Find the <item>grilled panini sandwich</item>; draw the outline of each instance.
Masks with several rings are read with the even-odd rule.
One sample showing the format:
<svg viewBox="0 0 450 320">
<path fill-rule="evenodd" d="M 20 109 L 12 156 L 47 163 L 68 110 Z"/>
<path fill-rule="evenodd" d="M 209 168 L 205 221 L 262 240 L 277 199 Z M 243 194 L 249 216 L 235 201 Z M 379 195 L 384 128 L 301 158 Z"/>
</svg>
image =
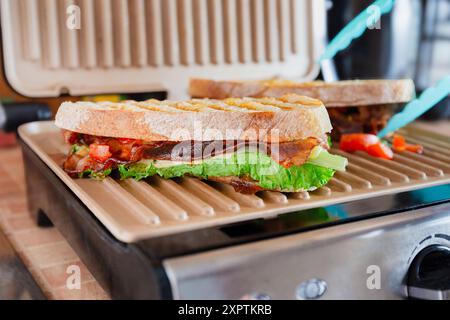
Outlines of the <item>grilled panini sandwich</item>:
<svg viewBox="0 0 450 320">
<path fill-rule="evenodd" d="M 357 80 L 333 82 L 329 83 L 318 81 L 302 83 L 286 80 L 246 81 L 218 81 L 206 79 L 191 79 L 189 91 L 191 96 L 197 98 L 207 98 L 222 99 L 230 97 L 277 97 L 287 94 L 297 94 L 304 95 L 321 100 L 327 108 L 333 127 L 333 138 L 338 140 L 341 134 L 362 132 L 375 134 L 382 129 L 393 114 L 398 110 L 401 105 L 410 101 L 415 97 L 415 87 L 412 80 Z"/>
<path fill-rule="evenodd" d="M 155 175 L 168 179 L 188 175 L 204 179 L 231 184 L 238 192 L 251 193 L 264 190 L 288 192 L 309 191 L 325 185 L 332 177 L 336 170 L 344 170 L 347 162 L 345 158 L 330 154 L 327 135 L 332 129 L 326 109 L 320 101 L 297 95 L 287 95 L 276 98 L 248 98 L 217 100 L 199 99 L 184 101 L 164 101 L 150 100 L 141 102 L 127 101 L 118 103 L 106 102 L 67 102 L 62 104 L 56 116 L 56 125 L 63 129 L 66 141 L 71 147 L 63 166 L 66 172 L 75 177 L 103 178 L 111 174 L 123 179 L 132 178 L 139 180 Z"/>
</svg>

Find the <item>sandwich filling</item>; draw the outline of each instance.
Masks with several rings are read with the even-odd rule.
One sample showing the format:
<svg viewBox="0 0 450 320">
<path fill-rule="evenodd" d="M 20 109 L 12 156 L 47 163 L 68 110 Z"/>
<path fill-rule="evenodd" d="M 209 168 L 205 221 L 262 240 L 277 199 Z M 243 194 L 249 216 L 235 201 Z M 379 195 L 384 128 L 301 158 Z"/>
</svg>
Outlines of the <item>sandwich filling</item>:
<svg viewBox="0 0 450 320">
<path fill-rule="evenodd" d="M 400 106 L 394 104 L 392 105 L 376 105 L 352 107 L 329 107 L 328 112 L 333 125 L 333 129 L 331 136 L 334 141 L 339 141 L 342 135 L 354 133 L 365 133 L 376 134 L 382 130 L 387 124 L 389 120 L 399 107 Z"/>
<path fill-rule="evenodd" d="M 65 141 L 72 146 L 63 165 L 64 170 L 74 177 L 88 177 L 101 179 L 111 174 L 119 175 L 121 179 L 132 178 L 139 180 L 156 175 L 168 179 L 188 175 L 204 179 L 229 183 L 239 192 L 252 193 L 262 190 L 272 190 L 288 192 L 310 191 L 325 185 L 332 177 L 336 170 L 344 170 L 347 163 L 345 158 L 328 153 L 328 142 L 324 139 L 312 138 L 296 141 L 272 144 L 246 141 L 182 141 L 154 141 L 148 142 L 140 140 L 102 137 L 64 131 Z"/>
</svg>

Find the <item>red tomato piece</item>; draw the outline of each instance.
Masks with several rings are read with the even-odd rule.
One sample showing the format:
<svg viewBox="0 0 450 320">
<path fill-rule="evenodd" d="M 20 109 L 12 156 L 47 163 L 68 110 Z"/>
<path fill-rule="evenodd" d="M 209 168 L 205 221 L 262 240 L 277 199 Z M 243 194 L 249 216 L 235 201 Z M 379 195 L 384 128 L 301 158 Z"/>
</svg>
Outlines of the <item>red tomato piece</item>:
<svg viewBox="0 0 450 320">
<path fill-rule="evenodd" d="M 395 150 L 397 152 L 403 152 L 407 150 L 406 147 L 407 146 L 394 146 L 393 144 L 392 149 Z"/>
<path fill-rule="evenodd" d="M 127 144 L 131 143 L 135 141 L 135 139 L 123 138 L 118 138 L 117 140 L 123 144 Z"/>
<path fill-rule="evenodd" d="M 91 158 L 99 162 L 103 163 L 111 157 L 112 155 L 109 149 L 109 145 L 95 144 L 91 144 L 89 148 L 90 148 L 90 152 L 89 154 L 90 158 Z"/>
<path fill-rule="evenodd" d="M 368 147 L 367 152 L 370 155 L 379 158 L 387 159 L 388 160 L 392 160 L 394 157 L 393 151 L 385 144 L 381 142 L 379 142 Z"/>
<path fill-rule="evenodd" d="M 406 141 L 404 137 L 399 135 L 394 135 L 394 137 L 392 143 L 393 147 L 397 149 L 404 149 L 406 146 Z"/>
<path fill-rule="evenodd" d="M 423 153 L 423 146 L 419 145 L 415 145 L 407 144 L 405 138 L 399 135 L 395 135 L 393 139 L 393 149 L 398 152 L 408 151 L 416 153 Z"/>
<path fill-rule="evenodd" d="M 424 149 L 422 145 L 413 145 L 407 144 L 405 148 L 408 151 L 415 153 L 422 154 L 424 151 Z"/>
<path fill-rule="evenodd" d="M 380 139 L 376 136 L 371 134 L 362 134 L 356 133 L 358 134 L 346 134 L 342 135 L 340 143 L 340 149 L 347 152 L 362 151 L 366 151 L 369 146 L 379 143 Z"/>
</svg>

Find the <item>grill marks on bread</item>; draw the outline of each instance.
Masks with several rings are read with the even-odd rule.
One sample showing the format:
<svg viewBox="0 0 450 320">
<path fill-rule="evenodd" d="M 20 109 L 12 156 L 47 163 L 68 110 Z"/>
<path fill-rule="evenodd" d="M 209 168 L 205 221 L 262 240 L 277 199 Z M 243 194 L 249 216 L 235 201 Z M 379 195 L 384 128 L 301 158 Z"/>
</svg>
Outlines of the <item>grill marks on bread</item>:
<svg viewBox="0 0 450 320">
<path fill-rule="evenodd" d="M 222 100 L 208 99 L 195 99 L 183 101 L 161 101 L 153 99 L 140 102 L 130 100 L 119 102 L 100 102 L 95 105 L 107 110 L 147 111 L 154 111 L 171 113 L 186 112 L 215 112 L 219 111 L 226 112 L 272 112 L 293 111 L 298 105 L 315 107 L 323 105 L 320 101 L 306 97 L 291 95 L 287 95 L 278 99 L 272 98 L 230 98 Z"/>
</svg>

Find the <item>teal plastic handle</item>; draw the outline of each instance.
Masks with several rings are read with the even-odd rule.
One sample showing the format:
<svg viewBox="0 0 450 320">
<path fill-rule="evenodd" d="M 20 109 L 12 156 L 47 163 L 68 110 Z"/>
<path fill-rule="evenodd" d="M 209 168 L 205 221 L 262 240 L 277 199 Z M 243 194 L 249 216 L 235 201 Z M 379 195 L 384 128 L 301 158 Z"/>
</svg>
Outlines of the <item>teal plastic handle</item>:
<svg viewBox="0 0 450 320">
<path fill-rule="evenodd" d="M 354 39 L 361 37 L 366 30 L 371 24 L 375 24 L 381 17 L 381 15 L 388 13 L 393 9 L 396 0 L 377 0 L 372 5 L 367 8 L 342 29 L 339 33 L 328 45 L 320 59 L 320 61 L 331 59 L 339 52 L 347 48 Z"/>
<path fill-rule="evenodd" d="M 424 91 L 420 97 L 407 104 L 403 111 L 393 116 L 386 126 L 378 135 L 378 137 L 382 138 L 391 133 L 411 123 L 433 107 L 445 98 L 450 94 L 450 75 L 449 75 L 439 81 L 437 85 Z"/>
</svg>

